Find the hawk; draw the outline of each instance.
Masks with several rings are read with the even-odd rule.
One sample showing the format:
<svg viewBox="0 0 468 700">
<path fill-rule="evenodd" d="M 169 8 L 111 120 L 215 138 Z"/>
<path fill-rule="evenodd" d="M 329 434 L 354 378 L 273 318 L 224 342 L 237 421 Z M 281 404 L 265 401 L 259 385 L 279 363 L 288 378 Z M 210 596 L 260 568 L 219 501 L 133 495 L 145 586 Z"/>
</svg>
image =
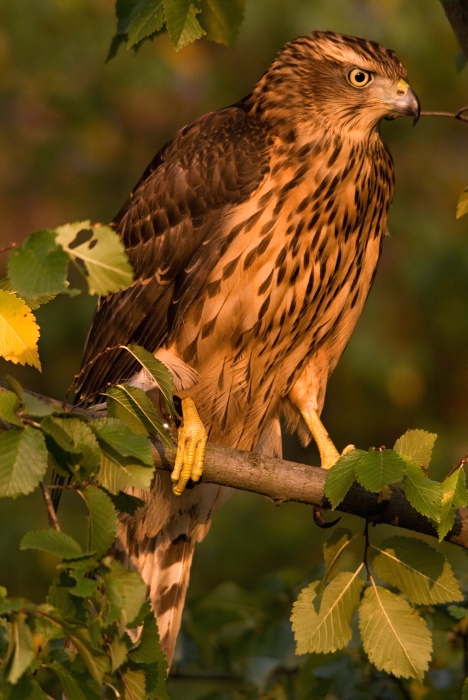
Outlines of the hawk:
<svg viewBox="0 0 468 700">
<path fill-rule="evenodd" d="M 297 431 L 303 444 L 316 440 L 324 468 L 332 465 L 339 456 L 319 418 L 324 402 L 327 381 L 351 336 L 371 286 L 387 226 L 387 217 L 394 190 L 393 161 L 379 134 L 379 121 L 405 115 L 419 116 L 419 101 L 406 81 L 406 71 L 393 52 L 362 38 L 318 31 L 287 43 L 247 97 L 227 108 L 207 114 L 181 130 L 156 155 L 114 221 L 135 271 L 135 281 L 128 289 L 101 299 L 89 332 L 78 387 L 78 398 L 93 403 L 109 384 L 128 381 L 149 390 L 154 387 L 129 354 L 117 347 L 137 342 L 164 362 L 174 377 L 175 394 L 181 399 L 183 419 L 174 474 L 157 474 L 145 505 L 132 517 L 121 518 L 120 541 L 129 565 L 138 569 L 147 583 L 167 659 L 170 663 L 181 618 L 195 543 L 207 534 L 214 510 L 225 499 L 226 489 L 208 483 L 184 491 L 188 479 L 200 479 L 206 438 L 219 445 L 281 456 L 281 417 L 288 428 Z"/>
</svg>

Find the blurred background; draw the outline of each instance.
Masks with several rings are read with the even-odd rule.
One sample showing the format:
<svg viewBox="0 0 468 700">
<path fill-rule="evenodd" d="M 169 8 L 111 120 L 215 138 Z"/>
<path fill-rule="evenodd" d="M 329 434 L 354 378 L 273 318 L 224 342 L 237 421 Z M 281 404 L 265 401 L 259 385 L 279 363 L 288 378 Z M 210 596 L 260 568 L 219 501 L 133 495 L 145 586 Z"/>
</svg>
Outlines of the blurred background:
<svg viewBox="0 0 468 700">
<path fill-rule="evenodd" d="M 394 49 L 409 71 L 409 80 L 425 110 L 455 111 L 468 103 L 468 70 L 457 71 L 459 48 L 438 0 L 274 0 L 247 0 L 245 18 L 235 48 L 226 48 L 202 40 L 176 54 L 166 36 L 145 44 L 136 56 L 122 47 L 113 61 L 104 62 L 115 27 L 113 2 L 109 0 L 18 0 L 0 5 L 0 248 L 22 240 L 32 231 L 82 219 L 108 222 L 114 216 L 153 155 L 178 128 L 206 112 L 229 104 L 247 94 L 285 41 L 318 28 L 365 36 Z M 330 382 L 323 419 L 337 445 L 390 446 L 407 428 L 421 428 L 438 433 L 432 476 L 439 478 L 468 451 L 468 217 L 455 220 L 456 201 L 468 181 L 468 125 L 452 120 L 426 117 L 413 130 L 410 119 L 383 124 L 382 130 L 395 160 L 397 187 L 390 218 L 390 230 L 371 295 L 354 336 Z M 209 538 L 197 549 L 190 595 L 194 596 L 228 579 L 248 587 L 272 570 L 293 566 L 307 575 L 317 561 L 317 549 L 327 534 L 314 527 L 311 509 L 297 503 L 276 507 L 258 495 L 236 494 L 215 519 Z M 62 399 L 77 369 L 95 301 L 83 295 L 75 298 L 58 298 L 40 310 L 42 373 L 2 363 L 1 374 L 11 373 L 31 389 Z M 16 594 L 42 599 L 55 562 L 16 552 L 18 540 L 26 530 L 45 524 L 35 499 L 18 499 L 17 504 L 0 504 L 0 583 Z M 317 464 L 314 450 L 301 451 L 293 439 L 286 440 L 286 457 Z M 14 517 L 22 505 L 25 518 Z M 0 266 L 7 264 L 3 253 Z"/>
</svg>

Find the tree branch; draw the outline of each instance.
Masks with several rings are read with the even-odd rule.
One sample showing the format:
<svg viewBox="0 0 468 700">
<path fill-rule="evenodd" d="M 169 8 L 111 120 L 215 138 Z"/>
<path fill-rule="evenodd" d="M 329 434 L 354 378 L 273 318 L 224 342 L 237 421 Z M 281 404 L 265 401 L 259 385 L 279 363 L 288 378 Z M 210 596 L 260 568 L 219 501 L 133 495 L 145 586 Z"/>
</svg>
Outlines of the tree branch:
<svg viewBox="0 0 468 700">
<path fill-rule="evenodd" d="M 324 494 L 324 486 L 327 472 L 319 467 L 310 466 L 253 453 L 208 444 L 202 480 L 207 483 L 213 483 L 270 497 L 277 505 L 288 501 L 299 502 L 328 510 L 330 506 Z M 437 532 L 428 519 L 417 512 L 407 500 L 402 489 L 391 486 L 392 499 L 379 503 L 379 495 L 370 493 L 355 483 L 336 510 L 343 513 L 349 513 L 369 520 L 377 524 L 388 524 L 435 537 Z M 446 535 L 445 540 L 464 548 L 468 549 L 468 508 L 457 509 L 453 529 Z M 158 440 L 153 439 L 153 452 L 156 468 L 172 471 L 175 454 L 171 449 L 165 447 Z M 27 391 L 60 412 L 65 407 L 55 400 Z M 92 411 L 68 405 L 65 409 L 93 418 L 103 416 Z"/>
<path fill-rule="evenodd" d="M 270 497 L 277 504 L 292 501 L 308 504 L 318 508 L 329 508 L 330 505 L 324 495 L 324 485 L 327 473 L 322 469 L 252 453 L 220 447 L 212 444 L 208 444 L 202 481 L 231 487 Z M 380 524 L 389 524 L 436 537 L 437 532 L 428 519 L 418 513 L 407 500 L 402 489 L 392 486 L 392 497 L 390 501 L 378 502 L 378 494 L 369 493 L 356 482 L 351 488 L 343 502 L 336 509 L 341 512 L 353 514 Z M 468 549 L 468 507 L 457 510 L 453 529 L 446 535 L 445 540 Z M 153 454 L 157 468 L 171 471 L 174 460 L 174 453 L 157 441 L 153 441 Z"/>
</svg>

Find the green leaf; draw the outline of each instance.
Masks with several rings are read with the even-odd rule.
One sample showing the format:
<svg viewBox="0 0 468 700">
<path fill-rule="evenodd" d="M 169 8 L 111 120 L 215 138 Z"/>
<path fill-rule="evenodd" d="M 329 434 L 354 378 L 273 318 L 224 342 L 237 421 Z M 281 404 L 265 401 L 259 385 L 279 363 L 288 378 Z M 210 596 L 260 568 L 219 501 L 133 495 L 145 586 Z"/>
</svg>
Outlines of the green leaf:
<svg viewBox="0 0 468 700">
<path fill-rule="evenodd" d="M 468 678 L 466 678 L 463 684 L 461 700 L 468 700 Z"/>
<path fill-rule="evenodd" d="M 405 470 L 405 462 L 392 450 L 370 450 L 359 461 L 355 468 L 356 478 L 361 485 L 367 490 L 372 492 L 377 493 L 385 486 L 389 484 L 401 481 Z"/>
<path fill-rule="evenodd" d="M 93 486 L 89 486 L 81 492 L 87 504 L 89 516 L 88 541 L 88 547 L 90 551 L 95 551 L 99 557 L 105 554 L 114 542 L 117 534 L 118 518 L 116 510 L 110 498 L 103 490 Z"/>
<path fill-rule="evenodd" d="M 68 700 L 102 700 L 101 689 L 92 678 L 81 673 L 79 673 L 76 667 L 70 671 L 66 667 L 55 660 L 47 666 L 56 674 L 62 686 L 64 696 Z"/>
<path fill-rule="evenodd" d="M 133 9 L 130 15 L 126 30 L 127 38 L 127 48 L 132 48 L 146 38 L 151 36 L 162 29 L 164 22 L 164 14 L 163 10 L 164 4 L 164 0 L 140 0 Z"/>
<path fill-rule="evenodd" d="M 441 512 L 438 530 L 440 542 L 452 528 L 454 521 L 456 509 L 467 505 L 468 501 L 468 493 L 466 485 L 466 476 L 463 468 L 458 468 L 454 473 L 445 479 L 442 483 Z"/>
<path fill-rule="evenodd" d="M 57 244 L 54 231 L 44 230 L 35 232 L 28 236 L 21 247 L 14 248 L 10 253 L 8 265 L 8 273 L 14 288 L 18 294 L 26 299 L 33 299 L 46 295 L 54 295 L 58 293 L 67 291 L 67 272 L 69 257 L 61 246 Z"/>
<path fill-rule="evenodd" d="M 397 536 L 386 539 L 379 547 L 371 545 L 378 553 L 374 558 L 373 563 L 374 569 L 378 576 L 398 588 L 415 604 L 435 604 L 463 600 L 463 595 L 457 582 L 450 565 L 441 554 L 423 540 Z"/>
<path fill-rule="evenodd" d="M 103 575 L 105 583 L 107 596 L 111 605 L 111 609 L 110 617 L 114 616 L 114 620 L 123 622 L 124 626 L 131 626 L 133 622 L 138 615 L 145 601 L 147 593 L 147 587 L 141 576 L 137 571 L 129 570 L 116 560 L 108 556 L 103 562 L 108 569 L 109 573 Z"/>
<path fill-rule="evenodd" d="M 172 375 L 166 366 L 151 353 L 142 347 L 134 344 L 127 346 L 120 346 L 129 352 L 152 377 L 157 384 L 163 396 L 167 410 L 172 415 L 176 415 L 173 400 L 174 392 L 173 379 Z"/>
<path fill-rule="evenodd" d="M 150 442 L 146 436 L 133 434 L 128 425 L 115 418 L 104 418 L 95 420 L 90 424 L 103 448 L 102 442 L 112 448 L 119 456 L 131 458 L 145 465 L 149 466 L 153 466 L 153 460 Z"/>
<path fill-rule="evenodd" d="M 41 427 L 48 438 L 49 449 L 59 465 L 65 468 L 70 465 L 74 473 L 80 472 L 79 476 L 83 479 L 98 471 L 100 464 L 101 453 L 96 435 L 87 423 L 80 418 L 69 415 L 67 416 L 46 416 L 41 422 Z M 51 438 L 56 445 L 51 444 Z M 59 450 L 54 446 L 58 446 Z"/>
<path fill-rule="evenodd" d="M 424 621 L 402 596 L 393 593 L 372 583 L 365 591 L 359 610 L 359 627 L 364 649 L 370 660 L 377 668 L 393 675 L 406 678 L 413 677 L 421 680 L 428 667 L 432 651 L 432 642 L 431 635 Z"/>
<path fill-rule="evenodd" d="M 150 609 L 145 618 L 140 636 L 136 644 L 129 653 L 130 659 L 136 663 L 141 664 L 149 664 L 156 663 L 160 664 L 164 678 L 167 674 L 167 664 L 166 659 L 160 647 L 160 640 L 156 620 L 153 611 Z"/>
<path fill-rule="evenodd" d="M 130 427 L 132 431 L 141 434 L 157 435 L 165 445 L 174 449 L 174 444 L 167 431 L 164 427 L 158 415 L 153 403 L 146 393 L 140 388 L 132 386 L 126 384 L 122 384 L 108 389 L 106 393 L 107 397 L 108 415 L 120 419 Z"/>
<path fill-rule="evenodd" d="M 16 684 L 20 678 L 27 670 L 35 658 L 35 654 L 33 638 L 31 631 L 26 621 L 26 615 L 23 613 L 19 613 L 14 616 L 9 625 L 9 644 L 4 665 L 4 675 L 9 683 Z"/>
<path fill-rule="evenodd" d="M 420 467 L 413 463 L 408 461 L 406 474 L 403 481 L 404 490 L 408 500 L 417 511 L 436 522 L 440 520 L 442 489 L 442 484 L 428 479 Z"/>
<path fill-rule="evenodd" d="M 149 491 L 153 477 L 154 470 L 137 464 L 124 464 L 121 459 L 119 462 L 110 455 L 103 452 L 101 456 L 101 466 L 97 478 L 102 487 L 114 495 L 130 487 L 139 488 L 145 491 Z"/>
<path fill-rule="evenodd" d="M 126 689 L 125 698 L 129 700 L 147 700 L 148 696 L 146 689 L 146 677 L 143 670 L 135 670 L 128 668 L 122 675 L 123 681 Z"/>
<path fill-rule="evenodd" d="M 461 606 L 453 605 L 449 605 L 447 609 L 449 613 L 453 618 L 457 620 L 461 620 L 468 617 L 468 608 Z"/>
<path fill-rule="evenodd" d="M 24 301 L 14 294 L 0 290 L 0 356 L 16 364 L 29 364 L 40 370 L 41 366 L 38 353 L 37 344 L 39 337 L 39 328 L 29 306 Z"/>
<path fill-rule="evenodd" d="M 126 254 L 124 246 L 117 233 L 108 226 L 97 225 L 91 225 L 89 221 L 85 221 L 56 228 L 56 240 L 66 251 L 73 258 L 80 261 L 84 265 L 90 294 L 106 295 L 111 292 L 117 292 L 129 286 L 133 280 L 133 271 Z"/>
<path fill-rule="evenodd" d="M 438 438 L 436 434 L 427 432 L 419 429 L 409 430 L 396 441 L 393 449 L 400 455 L 406 458 L 420 466 L 427 468 L 429 466 L 435 441 Z"/>
<path fill-rule="evenodd" d="M 40 431 L 28 426 L 23 429 L 12 428 L 0 434 L 0 497 L 14 497 L 31 493 L 39 484 L 47 469 L 48 463 L 48 456 L 44 437 Z"/>
<path fill-rule="evenodd" d="M 5 388 L 11 391 L 17 395 L 21 403 L 24 403 L 25 397 L 25 392 L 22 386 L 18 380 L 14 377 L 10 375 L 6 375 L 3 381 Z"/>
<path fill-rule="evenodd" d="M 364 583 L 359 576 L 363 564 L 354 572 L 342 572 L 328 582 L 325 588 L 320 602 L 320 606 L 317 613 L 314 603 L 317 588 L 321 582 L 316 581 L 311 583 L 308 587 L 302 590 L 293 606 L 291 619 L 296 643 L 296 654 L 313 653 L 330 653 L 342 648 L 349 642 L 352 636 L 352 619 L 359 602 L 361 591 Z"/>
<path fill-rule="evenodd" d="M 28 391 L 24 392 L 23 406 L 24 412 L 27 416 L 37 417 L 42 417 L 56 412 L 60 407 L 56 404 L 47 404 L 47 403 Z"/>
<path fill-rule="evenodd" d="M 24 426 L 17 414 L 21 407 L 21 404 L 17 394 L 10 391 L 0 389 L 0 420 L 4 421 L 19 428 L 23 428 Z"/>
<path fill-rule="evenodd" d="M 50 700 L 35 679 L 30 674 L 23 674 L 16 684 L 12 685 L 9 683 L 0 683 L 0 696 L 1 700 Z"/>
<path fill-rule="evenodd" d="M 199 18 L 200 25 L 206 33 L 207 39 L 230 46 L 234 44 L 244 17 L 245 9 L 245 0 L 201 0 L 201 12 Z"/>
<path fill-rule="evenodd" d="M 137 509 L 141 507 L 145 504 L 144 500 L 133 495 L 120 491 L 115 494 L 105 491 L 118 511 L 126 513 L 130 515 L 134 515 Z"/>
<path fill-rule="evenodd" d="M 57 556 L 63 559 L 68 559 L 72 560 L 85 555 L 81 547 L 76 540 L 66 533 L 50 529 L 44 529 L 27 532 L 21 540 L 20 548 L 23 550 L 28 549 L 35 549 L 48 552 Z"/>
<path fill-rule="evenodd" d="M 350 530 L 343 528 L 337 528 L 324 544 L 325 579 L 329 577 L 332 570 L 342 553 L 346 548 L 352 537 L 352 534 Z"/>
<path fill-rule="evenodd" d="M 200 10 L 196 2 L 192 0 L 165 0 L 164 6 L 164 10 L 167 29 L 172 43 L 176 51 L 193 42 L 202 37 L 205 33 L 196 17 Z"/>
<path fill-rule="evenodd" d="M 456 216 L 457 219 L 461 218 L 464 215 L 468 213 L 468 187 L 466 187 L 461 194 L 457 203 Z"/>
<path fill-rule="evenodd" d="M 333 509 L 339 505 L 346 495 L 355 480 L 355 471 L 361 459 L 367 455 L 365 451 L 357 449 L 349 452 L 344 455 L 329 469 L 325 483 L 324 492 Z"/>
</svg>

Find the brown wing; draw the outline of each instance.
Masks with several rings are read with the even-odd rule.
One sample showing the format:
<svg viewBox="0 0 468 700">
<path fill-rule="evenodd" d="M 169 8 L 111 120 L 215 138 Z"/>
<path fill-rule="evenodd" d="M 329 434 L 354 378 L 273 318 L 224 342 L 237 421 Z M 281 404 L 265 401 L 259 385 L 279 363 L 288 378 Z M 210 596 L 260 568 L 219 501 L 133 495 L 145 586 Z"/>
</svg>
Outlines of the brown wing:
<svg viewBox="0 0 468 700">
<path fill-rule="evenodd" d="M 107 386 L 129 378 L 138 368 L 127 351 L 117 350 L 103 353 L 106 348 L 136 343 L 153 352 L 170 337 L 228 244 L 224 223 L 226 215 L 232 208 L 246 200 L 260 185 L 269 169 L 268 137 L 261 123 L 249 114 L 247 106 L 242 102 L 225 109 L 208 114 L 181 130 L 156 156 L 114 221 L 114 225 L 120 233 L 135 272 L 135 281 L 127 290 L 101 298 L 88 335 L 77 391 L 77 399 L 90 400 Z"/>
</svg>

